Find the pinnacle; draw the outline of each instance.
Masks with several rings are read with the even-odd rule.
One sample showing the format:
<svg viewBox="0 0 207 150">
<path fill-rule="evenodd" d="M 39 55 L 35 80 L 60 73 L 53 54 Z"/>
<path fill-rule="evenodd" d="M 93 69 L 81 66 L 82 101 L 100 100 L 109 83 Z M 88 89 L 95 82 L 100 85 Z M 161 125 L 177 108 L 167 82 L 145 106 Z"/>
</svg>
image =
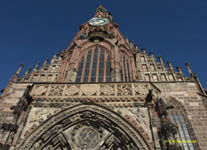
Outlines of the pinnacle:
<svg viewBox="0 0 207 150">
<path fill-rule="evenodd" d="M 99 5 L 99 7 L 95 10 L 97 11 L 101 11 L 106 12 L 107 10 L 102 6 L 104 5 Z"/>
<path fill-rule="evenodd" d="M 99 5 L 98 9 L 99 8 L 104 8 L 103 5 Z"/>
</svg>

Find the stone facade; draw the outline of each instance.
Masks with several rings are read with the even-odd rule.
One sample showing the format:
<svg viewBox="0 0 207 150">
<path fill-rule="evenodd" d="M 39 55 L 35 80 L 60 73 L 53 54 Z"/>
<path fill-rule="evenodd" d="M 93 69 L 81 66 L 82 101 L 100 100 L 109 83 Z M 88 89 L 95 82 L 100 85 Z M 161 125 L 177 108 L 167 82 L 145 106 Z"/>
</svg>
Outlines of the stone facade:
<svg viewBox="0 0 207 150">
<path fill-rule="evenodd" d="M 21 65 L 17 71 L 11 78 L 8 85 L 2 92 L 0 99 L 0 150 L 93 150 L 103 150 L 107 149 L 114 150 L 152 150 L 172 150 L 176 149 L 181 150 L 206 150 L 207 146 L 206 142 L 207 138 L 207 96 L 198 79 L 191 69 L 188 63 L 185 63 L 191 77 L 185 77 L 179 66 L 175 71 L 170 61 L 166 67 L 160 56 L 158 62 L 152 52 L 148 55 L 145 48 L 140 51 L 137 45 L 122 36 L 118 28 L 118 24 L 114 23 L 111 13 L 101 6 L 96 11 L 95 16 L 88 22 L 80 26 L 79 31 L 67 49 L 62 51 L 54 56 L 50 62 L 47 58 L 42 66 L 38 63 L 33 70 L 29 68 L 23 77 L 18 77 L 23 65 Z"/>
</svg>

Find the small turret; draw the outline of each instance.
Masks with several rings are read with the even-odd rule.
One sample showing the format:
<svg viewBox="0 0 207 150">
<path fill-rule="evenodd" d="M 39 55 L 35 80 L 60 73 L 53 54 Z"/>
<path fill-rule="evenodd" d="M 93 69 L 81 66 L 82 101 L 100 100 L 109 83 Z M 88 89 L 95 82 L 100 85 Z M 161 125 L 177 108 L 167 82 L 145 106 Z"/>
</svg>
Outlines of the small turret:
<svg viewBox="0 0 207 150">
<path fill-rule="evenodd" d="M 164 63 L 161 56 L 158 56 L 158 58 L 160 62 L 160 63 L 164 64 Z"/>
<path fill-rule="evenodd" d="M 30 66 L 25 73 L 24 77 L 25 76 L 28 76 L 31 70 Z"/>
<path fill-rule="evenodd" d="M 135 43 L 135 48 L 138 53 L 139 53 L 140 50 L 139 49 L 138 45 L 136 44 Z"/>
<path fill-rule="evenodd" d="M 11 82 L 16 81 L 17 81 L 19 75 L 24 65 L 25 64 L 20 64 L 20 65 L 15 74 L 11 77 L 10 81 L 13 81 Z"/>
<path fill-rule="evenodd" d="M 145 53 L 146 53 L 146 49 L 144 48 L 142 48 L 142 52 Z"/>
<path fill-rule="evenodd" d="M 189 63 L 187 61 L 185 64 L 189 73 L 191 74 L 189 75 L 194 75 L 194 73 L 193 73 Z"/>
<path fill-rule="evenodd" d="M 134 45 L 133 41 L 129 41 L 130 50 L 131 49 L 135 48 L 134 47 Z"/>
<path fill-rule="evenodd" d="M 174 69 L 170 61 L 167 61 L 167 63 L 169 67 L 169 69 L 174 70 Z"/>
<path fill-rule="evenodd" d="M 22 81 L 30 79 L 29 78 L 29 74 L 31 70 L 30 66 L 25 73 L 22 79 Z"/>
<path fill-rule="evenodd" d="M 178 65 L 176 68 L 179 73 L 183 73 L 180 67 Z"/>
<path fill-rule="evenodd" d="M 193 73 L 189 63 L 187 61 L 185 64 L 189 73 L 190 73 L 191 79 L 193 79 L 197 84 L 200 89 L 201 92 L 205 95 L 206 95 L 206 93 L 199 80 L 195 73 Z"/>
<path fill-rule="evenodd" d="M 47 57 L 43 64 L 44 67 L 48 62 L 49 59 Z"/>
<path fill-rule="evenodd" d="M 25 64 L 20 64 L 20 65 L 15 74 L 18 76 L 22 69 L 24 65 Z"/>
<path fill-rule="evenodd" d="M 148 53 L 150 54 L 150 56 L 154 57 L 154 56 L 153 52 Z"/>
<path fill-rule="evenodd" d="M 38 62 L 33 70 L 33 71 L 37 71 L 40 65 L 40 62 Z"/>
<path fill-rule="evenodd" d="M 107 8 L 106 10 L 101 4 L 96 10 L 94 17 L 99 17 L 108 18 L 109 20 L 113 20 L 113 18 L 112 14 L 108 11 L 107 12 Z"/>
<path fill-rule="evenodd" d="M 126 42 L 129 46 L 129 40 L 127 36 L 126 37 Z"/>
</svg>

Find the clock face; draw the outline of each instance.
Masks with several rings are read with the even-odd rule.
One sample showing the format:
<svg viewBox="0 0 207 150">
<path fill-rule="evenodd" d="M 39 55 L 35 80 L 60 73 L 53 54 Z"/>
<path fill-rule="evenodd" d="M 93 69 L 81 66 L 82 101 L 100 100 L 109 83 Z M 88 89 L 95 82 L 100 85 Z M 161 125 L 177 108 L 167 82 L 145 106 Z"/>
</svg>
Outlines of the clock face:
<svg viewBox="0 0 207 150">
<path fill-rule="evenodd" d="M 89 20 L 89 24 L 93 26 L 100 26 L 105 25 L 109 23 L 109 20 L 106 18 L 101 18 L 95 17 L 97 18 L 91 18 L 93 19 Z"/>
</svg>

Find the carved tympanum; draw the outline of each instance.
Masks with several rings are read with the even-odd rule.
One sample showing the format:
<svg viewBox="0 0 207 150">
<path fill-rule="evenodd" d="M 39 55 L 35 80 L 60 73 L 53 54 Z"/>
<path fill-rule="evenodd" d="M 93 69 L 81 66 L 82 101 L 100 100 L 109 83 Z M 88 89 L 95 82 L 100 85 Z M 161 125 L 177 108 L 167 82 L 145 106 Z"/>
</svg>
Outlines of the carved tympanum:
<svg viewBox="0 0 207 150">
<path fill-rule="evenodd" d="M 18 148 L 18 150 L 34 150 L 39 149 L 48 150 L 46 149 L 54 150 L 58 149 L 71 150 L 85 149 L 90 150 L 104 150 L 109 149 L 116 150 L 120 149 L 129 150 L 136 150 L 140 149 L 145 150 L 151 149 L 149 145 L 142 138 L 139 133 L 133 128 L 122 118 L 112 111 L 102 106 L 91 104 L 81 105 L 77 105 L 64 110 L 56 114 L 47 121 L 44 122 L 41 126 L 36 129 L 23 141 Z"/>
</svg>

